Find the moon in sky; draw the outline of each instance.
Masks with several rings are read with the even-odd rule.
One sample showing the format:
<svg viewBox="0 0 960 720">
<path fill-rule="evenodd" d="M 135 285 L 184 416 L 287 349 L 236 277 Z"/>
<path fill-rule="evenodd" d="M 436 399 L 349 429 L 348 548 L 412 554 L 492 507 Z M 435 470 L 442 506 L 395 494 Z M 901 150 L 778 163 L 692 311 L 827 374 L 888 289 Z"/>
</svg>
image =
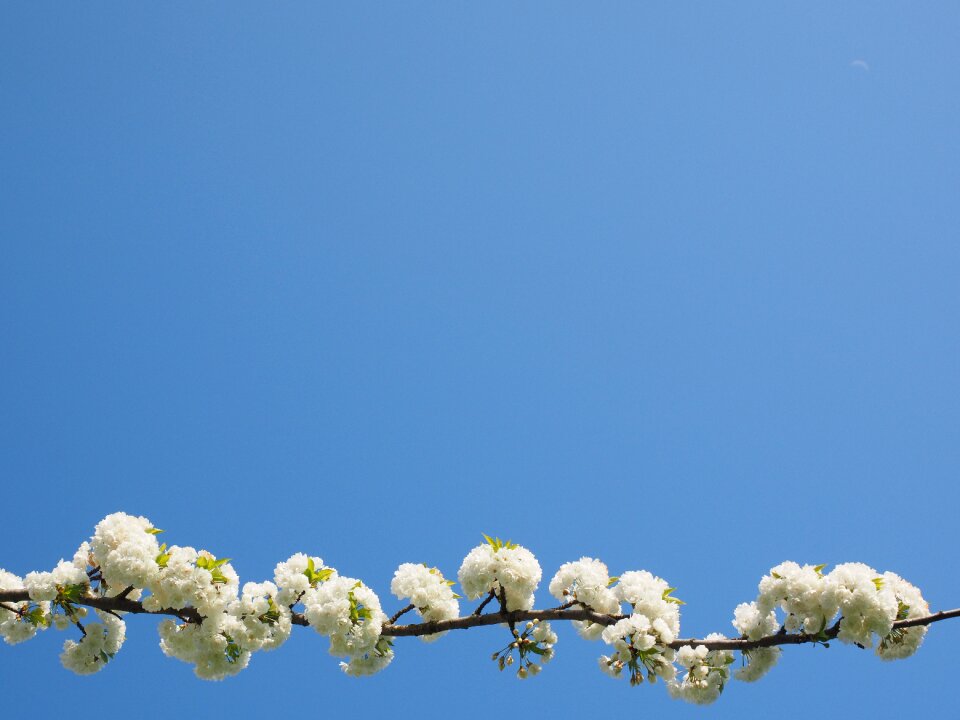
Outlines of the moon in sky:
<svg viewBox="0 0 960 720">
<path fill-rule="evenodd" d="M 862 69 L 869 72 L 870 68 L 866 61 L 861 59 L 856 59 L 851 62 L 851 66 Z"/>
</svg>

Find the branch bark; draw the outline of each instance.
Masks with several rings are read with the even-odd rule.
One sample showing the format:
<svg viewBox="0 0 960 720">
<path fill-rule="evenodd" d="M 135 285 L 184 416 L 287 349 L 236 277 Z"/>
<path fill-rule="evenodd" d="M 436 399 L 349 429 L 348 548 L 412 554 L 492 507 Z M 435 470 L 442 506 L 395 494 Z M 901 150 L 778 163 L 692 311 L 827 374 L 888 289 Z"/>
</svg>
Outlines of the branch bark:
<svg viewBox="0 0 960 720">
<path fill-rule="evenodd" d="M 445 621 L 396 625 L 390 622 L 384 625 L 382 635 L 393 637 L 422 636 L 452 630 L 460 630 L 493 625 L 520 623 L 532 620 L 551 621 L 587 621 L 608 626 L 627 616 L 598 614 L 590 609 L 570 607 L 554 609 L 504 612 L 468 616 Z M 839 624 L 835 624 L 822 635 L 777 633 L 755 640 L 741 638 L 707 641 L 694 638 L 679 639 L 669 644 L 673 648 L 703 645 L 712 650 L 736 650 L 741 651 L 774 646 L 807 644 L 835 638 L 839 631 Z M 191 607 L 180 609 L 167 608 L 156 611 L 147 611 L 140 602 L 124 596 L 102 597 L 88 595 L 75 604 L 110 612 L 173 616 L 185 622 L 199 623 L 203 618 L 196 609 Z M 893 625 L 894 629 L 924 626 L 950 619 L 960 617 L 960 607 L 920 617 L 897 621 Z M 29 601 L 27 590 L 0 590 L 0 602 L 15 603 Z M 307 619 L 300 613 L 293 613 L 292 624 L 308 627 Z"/>
</svg>

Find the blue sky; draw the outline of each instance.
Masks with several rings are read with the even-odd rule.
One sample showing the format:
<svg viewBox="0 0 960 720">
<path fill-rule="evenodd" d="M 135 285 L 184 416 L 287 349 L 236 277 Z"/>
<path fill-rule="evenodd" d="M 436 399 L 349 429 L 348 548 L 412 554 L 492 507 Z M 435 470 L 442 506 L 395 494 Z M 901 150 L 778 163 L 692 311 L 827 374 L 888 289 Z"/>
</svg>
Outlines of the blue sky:
<svg viewBox="0 0 960 720">
<path fill-rule="evenodd" d="M 377 589 L 390 610 L 389 579 L 400 562 L 428 562 L 452 576 L 482 532 L 511 537 L 537 553 L 548 580 L 560 563 L 586 555 L 602 557 L 614 572 L 647 568 L 679 587 L 684 635 L 729 632 L 733 606 L 754 597 L 758 578 L 777 562 L 865 562 L 913 580 L 937 610 L 960 605 L 955 543 L 960 449 L 958 296 L 960 187 L 959 9 L 955 3 L 607 3 L 131 4 L 7 3 L 0 13 L 0 474 L 7 488 L 0 565 L 17 573 L 50 568 L 116 509 L 149 516 L 174 541 L 230 556 L 243 579 L 262 579 L 294 551 L 310 552 Z M 473 718 L 508 712 L 558 716 L 620 712 L 763 717 L 942 715 L 953 710 L 953 659 L 960 623 L 935 625 L 917 657 L 888 665 L 852 647 L 796 648 L 760 684 L 732 686 L 708 711 L 670 701 L 662 688 L 632 688 L 601 675 L 594 660 L 604 649 L 563 627 L 555 661 L 529 683 L 498 674 L 488 656 L 506 643 L 494 629 L 448 635 L 432 647 L 407 639 L 389 670 L 365 682 L 341 676 L 323 638 L 304 632 L 223 684 L 205 683 L 159 652 L 153 619 L 135 618 L 122 654 L 95 678 L 76 678 L 59 666 L 60 633 L 0 651 L 5 708 L 44 717 L 86 703 L 158 718 L 191 706 L 216 715 L 306 712 Z"/>
</svg>

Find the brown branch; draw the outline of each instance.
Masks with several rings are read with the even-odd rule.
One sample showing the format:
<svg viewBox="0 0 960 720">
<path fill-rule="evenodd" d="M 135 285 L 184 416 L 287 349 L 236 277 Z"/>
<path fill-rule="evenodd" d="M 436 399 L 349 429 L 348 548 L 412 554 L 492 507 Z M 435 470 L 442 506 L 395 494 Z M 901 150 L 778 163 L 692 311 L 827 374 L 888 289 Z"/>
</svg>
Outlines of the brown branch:
<svg viewBox="0 0 960 720">
<path fill-rule="evenodd" d="M 400 617 L 411 610 L 415 609 L 415 605 L 411 603 L 397 612 L 392 616 L 391 616 L 387 622 L 391 624 L 395 623 Z"/>
<path fill-rule="evenodd" d="M 165 608 L 157 611 L 146 610 L 140 602 L 122 596 L 104 597 L 88 595 L 82 597 L 77 601 L 71 603 L 109 612 L 122 612 L 134 614 L 170 615 L 188 622 L 199 623 L 203 618 L 195 608 L 189 607 L 182 609 Z M 0 590 L 0 602 L 22 602 L 31 600 L 26 590 Z"/>
<path fill-rule="evenodd" d="M 421 636 L 447 631 L 503 624 L 513 624 L 532 620 L 551 621 L 587 621 L 606 626 L 612 625 L 627 616 L 600 614 L 585 608 L 562 607 L 557 609 L 501 612 L 479 615 L 473 614 L 455 619 L 402 625 L 385 624 L 381 635 L 390 637 Z M 668 645 L 673 648 L 703 645 L 712 650 L 748 650 L 767 647 L 816 643 L 835 638 L 839 631 L 839 622 L 818 635 L 803 633 L 792 634 L 779 632 L 756 640 L 740 638 L 707 641 L 694 638 L 678 639 Z M 110 612 L 124 612 L 134 614 L 170 615 L 186 622 L 200 623 L 203 618 L 195 608 L 174 609 L 166 608 L 156 611 L 148 611 L 138 602 L 125 597 L 100 597 L 87 595 L 72 603 Z M 923 626 L 954 618 L 960 618 L 960 607 L 959 608 L 894 622 L 893 629 Z M 0 603 L 29 601 L 27 590 L 0 590 Z M 300 613 L 292 613 L 292 624 L 308 627 L 307 619 Z"/>
<path fill-rule="evenodd" d="M 496 595 L 495 590 L 490 590 L 488 595 L 474 611 L 473 614 L 475 616 L 480 616 L 484 608 L 493 600 Z"/>
</svg>

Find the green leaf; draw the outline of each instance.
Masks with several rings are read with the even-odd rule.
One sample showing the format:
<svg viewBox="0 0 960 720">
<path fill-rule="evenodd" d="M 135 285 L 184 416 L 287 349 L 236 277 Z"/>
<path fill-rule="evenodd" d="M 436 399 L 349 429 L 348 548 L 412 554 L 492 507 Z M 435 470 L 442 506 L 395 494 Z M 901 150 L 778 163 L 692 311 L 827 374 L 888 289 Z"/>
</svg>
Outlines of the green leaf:
<svg viewBox="0 0 960 720">
<path fill-rule="evenodd" d="M 58 594 L 55 602 L 60 603 L 66 602 L 77 603 L 85 593 L 87 585 L 73 584 L 64 586 L 57 586 Z"/>
<path fill-rule="evenodd" d="M 160 553 L 156 556 L 155 560 L 158 566 L 162 568 L 167 567 L 171 554 L 166 552 L 167 548 L 166 542 L 160 546 Z"/>
<path fill-rule="evenodd" d="M 150 527 L 152 528 L 147 528 L 145 531 L 149 534 L 153 535 L 157 535 L 164 532 L 164 530 L 158 528 Z"/>
<path fill-rule="evenodd" d="M 268 596 L 268 611 L 262 614 L 258 618 L 259 621 L 266 624 L 273 625 L 279 623 L 280 617 L 280 613 L 272 598 Z"/>
<path fill-rule="evenodd" d="M 668 587 L 663 591 L 662 598 L 665 601 L 674 603 L 680 605 L 684 605 L 685 602 L 677 598 L 671 597 L 671 594 L 677 589 L 672 587 Z"/>
<path fill-rule="evenodd" d="M 210 572 L 213 584 L 226 584 L 230 581 L 219 568 L 229 561 L 229 558 L 218 560 L 215 557 L 206 555 L 199 555 L 195 564 L 198 568 L 204 569 Z"/>
<path fill-rule="evenodd" d="M 775 579 L 782 579 L 782 576 L 775 572 L 771 571 L 771 576 Z"/>
<path fill-rule="evenodd" d="M 242 649 L 240 647 L 228 633 L 221 633 L 228 643 L 224 651 L 227 661 L 232 664 L 236 664 L 240 659 L 243 653 Z"/>
<path fill-rule="evenodd" d="M 25 619 L 33 625 L 43 627 L 49 627 L 50 623 L 50 619 L 44 612 L 40 606 L 33 606 L 25 616 Z"/>
<path fill-rule="evenodd" d="M 818 576 L 822 576 L 823 574 L 823 570 L 827 565 L 826 563 L 824 564 L 820 564 L 815 566 L 814 569 Z"/>
<path fill-rule="evenodd" d="M 878 592 L 882 589 L 884 585 L 884 579 L 881 577 L 876 577 L 872 581 Z"/>
<path fill-rule="evenodd" d="M 613 576 L 611 577 L 610 577 L 607 583 L 607 587 L 609 587 L 613 585 L 620 580 L 619 576 Z"/>
</svg>

